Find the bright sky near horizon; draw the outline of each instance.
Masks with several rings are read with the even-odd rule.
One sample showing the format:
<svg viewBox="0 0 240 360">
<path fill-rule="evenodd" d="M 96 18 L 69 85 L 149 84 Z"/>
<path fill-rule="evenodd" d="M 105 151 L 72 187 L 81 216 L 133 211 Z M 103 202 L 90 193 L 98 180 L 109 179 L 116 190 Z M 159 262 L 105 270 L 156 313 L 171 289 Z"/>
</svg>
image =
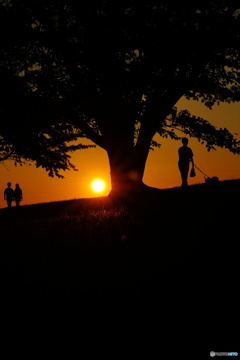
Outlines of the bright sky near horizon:
<svg viewBox="0 0 240 360">
<path fill-rule="evenodd" d="M 18 182 L 23 191 L 23 198 L 22 205 L 26 205 L 45 202 L 57 201 L 108 195 L 111 188 L 110 181 L 108 160 L 106 152 L 102 149 L 98 147 L 94 149 L 80 150 L 72 154 L 72 161 L 77 167 L 79 171 L 68 171 L 63 174 L 65 179 L 52 178 L 48 177 L 47 172 L 39 167 L 38 169 L 32 164 L 31 166 L 25 165 L 16 167 L 13 162 L 7 160 L 4 164 L 0 164 L 0 208 L 6 207 L 6 203 L 3 198 L 3 191 L 7 186 L 7 182 L 11 182 L 13 189 Z M 156 138 L 161 144 L 161 148 L 150 151 L 145 170 L 144 181 L 147 185 L 159 188 L 166 188 L 180 186 L 181 182 L 180 175 L 177 165 L 178 157 L 177 149 L 181 146 L 181 141 L 174 141 L 170 139 L 162 139 Z M 195 163 L 200 169 L 210 177 L 214 176 L 218 176 L 220 180 L 236 179 L 240 179 L 240 156 L 232 154 L 228 150 L 217 148 L 217 151 L 212 151 L 208 152 L 205 146 L 200 144 L 197 140 L 191 138 L 188 145 L 193 149 Z M 226 127 L 230 132 L 239 134 L 235 136 L 240 139 L 240 103 L 215 105 L 211 111 L 200 102 L 190 101 L 181 98 L 177 105 L 178 109 L 188 109 L 192 114 L 202 117 L 218 127 Z M 101 180 L 105 182 L 105 188 L 101 191 L 94 191 L 91 183 L 95 180 Z M 197 170 L 197 176 L 193 178 L 189 178 L 189 184 L 204 183 L 204 175 Z"/>
</svg>

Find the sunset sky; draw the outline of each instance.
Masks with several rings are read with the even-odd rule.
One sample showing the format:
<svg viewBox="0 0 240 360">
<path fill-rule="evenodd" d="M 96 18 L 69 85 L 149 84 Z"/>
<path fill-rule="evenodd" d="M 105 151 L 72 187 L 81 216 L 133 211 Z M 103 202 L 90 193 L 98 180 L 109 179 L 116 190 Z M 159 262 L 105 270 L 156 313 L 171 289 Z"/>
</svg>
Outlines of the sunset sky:
<svg viewBox="0 0 240 360">
<path fill-rule="evenodd" d="M 0 190 L 2 194 L 0 197 L 0 208 L 6 207 L 6 203 L 3 198 L 3 191 L 6 187 L 7 182 L 11 182 L 13 189 L 18 182 L 23 191 L 23 205 L 80 198 L 85 198 L 108 195 L 111 188 L 110 181 L 108 160 L 106 152 L 102 149 L 98 147 L 97 148 L 78 151 L 72 154 L 72 161 L 77 167 L 79 171 L 68 171 L 62 174 L 66 178 L 62 179 L 48 177 L 47 172 L 32 165 L 15 166 L 13 162 L 7 161 L 3 164 L 0 164 Z M 156 136 L 156 140 L 162 144 L 161 148 L 150 152 L 146 166 L 144 180 L 145 184 L 162 189 L 181 185 L 180 174 L 177 166 L 178 156 L 177 150 L 181 145 L 181 141 L 174 141 L 170 139 L 161 139 Z M 214 176 L 218 176 L 220 180 L 236 179 L 240 177 L 240 155 L 235 155 L 224 149 L 208 152 L 205 146 L 201 145 L 196 139 L 189 139 L 189 145 L 193 151 L 196 165 L 205 173 L 210 177 Z M 182 99 L 177 104 L 178 109 L 188 109 L 192 114 L 202 117 L 218 127 L 226 127 L 230 132 L 239 134 L 236 138 L 240 139 L 240 103 L 215 105 L 211 111 L 199 102 Z M 95 192 L 92 187 L 92 181 L 101 179 L 106 185 L 104 190 L 100 192 Z M 204 182 L 204 175 L 197 170 L 197 177 L 189 179 L 189 184 L 201 183 Z"/>
</svg>

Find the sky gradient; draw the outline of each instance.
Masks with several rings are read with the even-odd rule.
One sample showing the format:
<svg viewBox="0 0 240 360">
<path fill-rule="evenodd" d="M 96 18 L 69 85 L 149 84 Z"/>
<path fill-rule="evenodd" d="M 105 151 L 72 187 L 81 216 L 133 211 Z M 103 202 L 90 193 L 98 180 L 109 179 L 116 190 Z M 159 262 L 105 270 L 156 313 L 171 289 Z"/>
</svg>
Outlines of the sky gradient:
<svg viewBox="0 0 240 360">
<path fill-rule="evenodd" d="M 38 169 L 32 164 L 31 166 L 25 165 L 16 167 L 13 162 L 7 160 L 4 164 L 0 164 L 0 190 L 2 194 L 0 197 L 0 208 L 6 207 L 6 201 L 3 200 L 3 192 L 6 187 L 7 182 L 11 182 L 13 189 L 18 182 L 23 191 L 23 200 L 21 205 L 26 205 L 45 202 L 57 201 L 108 195 L 111 188 L 110 181 L 108 160 L 106 152 L 98 147 L 94 149 L 80 150 L 72 154 L 72 162 L 77 166 L 78 171 L 68 171 L 62 174 L 66 178 L 62 179 L 48 177 L 47 172 L 39 167 Z M 167 188 L 176 187 L 181 185 L 180 175 L 177 164 L 178 160 L 178 149 L 181 145 L 181 141 L 174 141 L 170 139 L 155 138 L 161 143 L 161 148 L 150 151 L 145 170 L 144 181 L 147 185 L 159 188 Z M 214 176 L 218 176 L 220 180 L 240 179 L 240 156 L 232 154 L 228 150 L 217 148 L 217 151 L 212 151 L 208 152 L 205 146 L 200 144 L 197 140 L 190 138 L 188 146 L 192 148 L 194 155 L 194 161 L 199 168 L 210 177 Z M 194 115 L 202 117 L 218 127 L 226 127 L 231 133 L 237 133 L 236 137 L 240 139 L 240 103 L 215 105 L 211 111 L 200 102 L 190 101 L 182 99 L 176 104 L 179 109 L 187 109 Z M 96 179 L 101 179 L 105 181 L 106 187 L 104 191 L 100 193 L 95 193 L 91 187 L 91 182 Z M 204 175 L 198 171 L 196 178 L 189 178 L 189 185 L 204 182 Z"/>
</svg>

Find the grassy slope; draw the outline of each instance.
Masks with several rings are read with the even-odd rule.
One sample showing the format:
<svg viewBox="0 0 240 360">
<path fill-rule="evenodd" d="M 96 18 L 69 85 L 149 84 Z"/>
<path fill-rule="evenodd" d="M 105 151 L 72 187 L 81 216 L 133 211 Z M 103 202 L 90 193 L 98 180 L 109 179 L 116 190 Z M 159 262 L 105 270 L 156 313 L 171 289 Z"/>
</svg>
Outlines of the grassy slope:
<svg viewBox="0 0 240 360">
<path fill-rule="evenodd" d="M 199 349 L 220 351 L 228 334 L 234 343 L 230 327 L 236 316 L 236 305 L 235 294 L 238 277 L 237 253 L 240 189 L 240 180 L 220 182 L 216 185 L 196 185 L 183 190 L 179 188 L 156 191 L 142 199 L 137 198 L 126 204 L 117 203 L 106 198 L 76 200 L 27 206 L 0 210 L 1 248 L 1 274 L 6 324 L 27 322 L 31 328 L 44 329 L 43 333 L 59 332 L 59 336 L 70 332 L 72 340 L 90 341 L 92 347 L 110 348 L 110 344 L 125 346 L 129 342 L 133 348 L 163 349 L 166 340 L 173 339 L 173 347 L 186 349 L 192 344 Z"/>
</svg>

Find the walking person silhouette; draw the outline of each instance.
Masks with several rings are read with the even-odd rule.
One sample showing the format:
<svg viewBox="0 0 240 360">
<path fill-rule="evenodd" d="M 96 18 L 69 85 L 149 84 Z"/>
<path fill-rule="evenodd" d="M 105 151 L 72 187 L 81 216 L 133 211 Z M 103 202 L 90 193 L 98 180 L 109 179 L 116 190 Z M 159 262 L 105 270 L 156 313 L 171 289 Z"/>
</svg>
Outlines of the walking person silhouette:
<svg viewBox="0 0 240 360">
<path fill-rule="evenodd" d="M 7 202 L 8 207 L 11 207 L 13 199 L 13 192 L 14 192 L 12 188 L 11 187 L 11 182 L 8 182 L 7 185 L 8 186 L 4 191 L 4 200 L 8 201 Z"/>
<path fill-rule="evenodd" d="M 24 200 L 23 199 L 22 193 L 22 189 L 20 188 L 19 184 L 16 184 L 15 189 L 13 193 L 14 201 L 15 199 L 16 206 L 20 206 L 20 201 Z"/>
<path fill-rule="evenodd" d="M 190 161 L 194 167 L 193 155 L 194 157 L 194 155 L 191 148 L 189 147 L 188 146 L 188 139 L 186 138 L 182 138 L 182 142 L 183 146 L 181 146 L 178 150 L 179 157 L 178 166 L 180 171 L 182 182 L 182 187 L 187 187 L 188 185 L 187 178 L 188 180 L 189 166 Z"/>
</svg>

